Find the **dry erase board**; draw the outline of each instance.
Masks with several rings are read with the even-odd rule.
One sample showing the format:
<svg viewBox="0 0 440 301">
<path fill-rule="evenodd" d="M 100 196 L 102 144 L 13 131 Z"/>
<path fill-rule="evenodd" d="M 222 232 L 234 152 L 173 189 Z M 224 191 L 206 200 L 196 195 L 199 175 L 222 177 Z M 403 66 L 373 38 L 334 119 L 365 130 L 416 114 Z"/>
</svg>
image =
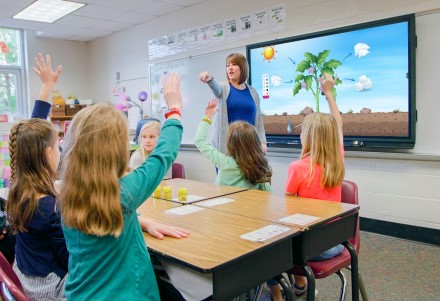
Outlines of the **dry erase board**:
<svg viewBox="0 0 440 301">
<path fill-rule="evenodd" d="M 166 111 L 166 104 L 163 98 L 162 87 L 162 76 L 168 72 L 178 72 L 181 76 L 181 88 L 183 100 L 182 119 L 182 123 L 184 128 L 182 144 L 194 144 L 193 139 L 195 135 L 199 121 L 203 118 L 207 102 L 214 97 L 208 85 L 200 82 L 199 77 L 200 72 L 207 71 L 219 81 L 226 81 L 226 57 L 231 53 L 240 53 L 245 55 L 245 47 L 242 47 L 206 54 L 150 65 L 150 82 L 151 108 L 152 116 L 162 120 L 163 113 Z M 211 139 L 213 132 L 213 127 L 209 134 Z"/>
</svg>

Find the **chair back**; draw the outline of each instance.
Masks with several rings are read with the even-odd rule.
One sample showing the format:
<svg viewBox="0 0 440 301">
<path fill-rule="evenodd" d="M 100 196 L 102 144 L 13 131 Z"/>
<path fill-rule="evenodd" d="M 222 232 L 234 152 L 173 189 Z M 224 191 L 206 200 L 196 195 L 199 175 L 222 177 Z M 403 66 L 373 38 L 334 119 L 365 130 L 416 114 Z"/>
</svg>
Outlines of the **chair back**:
<svg viewBox="0 0 440 301">
<path fill-rule="evenodd" d="M 2 253 L 0 251 L 0 271 L 1 293 L 3 299 L 8 301 L 12 300 L 23 301 L 30 301 L 24 292 L 24 291 L 19 279 L 9 263 Z"/>
<path fill-rule="evenodd" d="M 358 187 L 356 183 L 346 180 L 344 180 L 342 184 L 341 195 L 341 202 L 345 203 L 358 205 L 359 204 L 358 199 Z M 355 235 L 356 236 L 348 241 L 352 244 L 358 254 L 359 251 L 360 245 L 360 236 L 359 219 L 358 221 Z"/>
<path fill-rule="evenodd" d="M 172 178 L 180 178 L 185 179 L 185 172 L 184 165 L 180 163 L 173 163 L 172 166 Z"/>
</svg>

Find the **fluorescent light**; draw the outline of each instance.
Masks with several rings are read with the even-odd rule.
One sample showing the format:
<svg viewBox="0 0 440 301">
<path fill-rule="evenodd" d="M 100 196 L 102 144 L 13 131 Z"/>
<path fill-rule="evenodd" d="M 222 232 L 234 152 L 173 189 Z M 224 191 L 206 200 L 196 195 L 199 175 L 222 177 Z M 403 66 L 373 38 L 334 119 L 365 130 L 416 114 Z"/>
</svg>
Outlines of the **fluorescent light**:
<svg viewBox="0 0 440 301">
<path fill-rule="evenodd" d="M 21 19 L 41 22 L 52 23 L 57 20 L 71 13 L 84 6 L 86 4 L 68 1 L 60 0 L 38 0 L 33 3 L 20 12 L 13 16 L 14 19 Z"/>
</svg>

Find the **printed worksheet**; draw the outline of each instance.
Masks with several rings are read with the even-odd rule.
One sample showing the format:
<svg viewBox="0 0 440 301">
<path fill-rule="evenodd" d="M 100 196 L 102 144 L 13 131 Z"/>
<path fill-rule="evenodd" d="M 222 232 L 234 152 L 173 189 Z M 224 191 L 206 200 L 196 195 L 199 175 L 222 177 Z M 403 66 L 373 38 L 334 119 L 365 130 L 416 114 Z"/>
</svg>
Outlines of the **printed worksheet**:
<svg viewBox="0 0 440 301">
<path fill-rule="evenodd" d="M 262 242 L 286 232 L 290 230 L 290 228 L 284 226 L 276 225 L 269 225 L 264 227 L 242 235 L 241 234 L 240 238 L 256 242 Z"/>
<path fill-rule="evenodd" d="M 278 220 L 281 222 L 290 223 L 292 224 L 299 225 L 303 226 L 311 223 L 315 221 L 321 219 L 318 217 L 302 214 L 295 214 Z"/>
<path fill-rule="evenodd" d="M 187 205 L 183 206 L 177 207 L 163 211 L 167 214 L 184 215 L 186 215 L 203 210 L 204 210 L 204 208 L 198 207 L 191 205 Z"/>
<path fill-rule="evenodd" d="M 213 207 L 215 206 L 224 204 L 229 203 L 234 201 L 233 199 L 225 198 L 215 198 L 217 199 L 213 199 L 199 202 L 200 203 L 196 204 L 205 207 Z"/>
</svg>

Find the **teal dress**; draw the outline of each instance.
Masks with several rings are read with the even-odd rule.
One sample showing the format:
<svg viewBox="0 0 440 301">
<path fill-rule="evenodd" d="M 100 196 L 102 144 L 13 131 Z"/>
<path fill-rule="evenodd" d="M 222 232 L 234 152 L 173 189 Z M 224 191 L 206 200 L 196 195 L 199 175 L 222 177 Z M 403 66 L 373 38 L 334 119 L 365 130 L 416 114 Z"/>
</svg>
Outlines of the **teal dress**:
<svg viewBox="0 0 440 301">
<path fill-rule="evenodd" d="M 65 294 L 68 300 L 160 300 L 158 289 L 150 258 L 136 212 L 137 208 L 149 197 L 160 182 L 176 157 L 179 149 L 183 130 L 180 121 L 173 119 L 165 121 L 156 148 L 140 167 L 124 177 L 120 179 L 121 204 L 123 209 L 123 217 L 124 221 L 122 234 L 117 238 L 110 236 L 99 237 L 81 232 L 76 229 L 63 226 L 68 249 L 70 254 L 69 263 L 69 275 L 65 287 Z"/>
</svg>

